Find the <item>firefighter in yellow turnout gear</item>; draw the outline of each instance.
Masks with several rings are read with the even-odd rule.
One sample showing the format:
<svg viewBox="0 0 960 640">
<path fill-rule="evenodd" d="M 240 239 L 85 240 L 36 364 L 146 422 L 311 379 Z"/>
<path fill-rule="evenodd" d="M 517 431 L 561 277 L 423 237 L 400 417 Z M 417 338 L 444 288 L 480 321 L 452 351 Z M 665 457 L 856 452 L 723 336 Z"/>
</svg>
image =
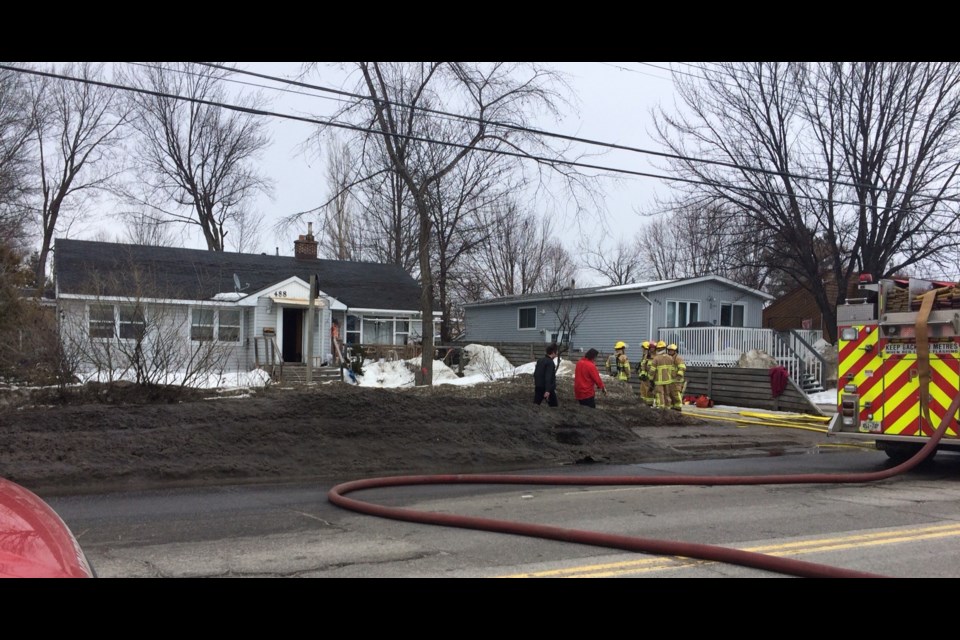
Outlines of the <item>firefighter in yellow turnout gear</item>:
<svg viewBox="0 0 960 640">
<path fill-rule="evenodd" d="M 615 377 L 619 380 L 626 382 L 629 381 L 631 370 L 630 362 L 627 358 L 625 351 L 628 345 L 622 341 L 618 341 L 614 347 L 614 353 L 609 356 L 606 362 L 606 369 L 608 374 Z"/>
<path fill-rule="evenodd" d="M 653 342 L 646 340 L 642 342 L 643 352 L 641 359 L 638 363 L 636 369 L 640 383 L 639 390 L 641 399 L 648 407 L 653 407 L 655 397 L 653 380 L 654 376 L 654 371 L 652 367 L 653 356 L 656 348 Z"/>
<path fill-rule="evenodd" d="M 659 408 L 668 408 L 672 406 L 672 393 L 675 380 L 675 359 L 666 352 L 666 343 L 661 340 L 656 345 L 656 353 L 651 362 L 653 382 L 655 390 L 654 407 Z"/>
<path fill-rule="evenodd" d="M 672 343 L 667 346 L 667 354 L 673 359 L 674 373 L 674 383 L 670 394 L 671 408 L 677 411 L 681 411 L 683 403 L 682 396 L 685 379 L 686 366 L 683 358 L 679 355 L 677 345 Z"/>
</svg>

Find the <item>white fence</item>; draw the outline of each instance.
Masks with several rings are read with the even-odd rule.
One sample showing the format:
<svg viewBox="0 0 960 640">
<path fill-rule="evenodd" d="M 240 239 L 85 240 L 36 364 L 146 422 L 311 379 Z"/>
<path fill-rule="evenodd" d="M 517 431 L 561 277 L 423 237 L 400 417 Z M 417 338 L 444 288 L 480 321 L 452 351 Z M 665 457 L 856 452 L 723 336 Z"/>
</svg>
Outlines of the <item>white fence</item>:
<svg viewBox="0 0 960 640">
<path fill-rule="evenodd" d="M 660 329 L 658 340 L 679 345 L 679 352 L 688 366 L 735 367 L 743 354 L 751 350 L 763 351 L 774 358 L 776 362 L 787 369 L 791 378 L 799 382 L 808 376 L 822 384 L 822 362 L 818 354 L 810 348 L 823 336 L 819 330 L 800 330 L 779 334 L 771 329 L 723 327 L 685 328 Z"/>
</svg>

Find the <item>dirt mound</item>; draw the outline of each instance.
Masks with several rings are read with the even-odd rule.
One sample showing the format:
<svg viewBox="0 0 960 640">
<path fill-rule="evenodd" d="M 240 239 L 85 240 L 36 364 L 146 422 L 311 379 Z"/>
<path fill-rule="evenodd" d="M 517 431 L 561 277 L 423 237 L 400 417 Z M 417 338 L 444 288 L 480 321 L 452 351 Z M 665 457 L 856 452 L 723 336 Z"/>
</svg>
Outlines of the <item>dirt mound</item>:
<svg viewBox="0 0 960 640">
<path fill-rule="evenodd" d="M 177 484 L 316 478 L 346 480 L 369 476 L 420 473 L 466 473 L 589 463 L 626 463 L 655 459 L 676 459 L 675 449 L 639 435 L 638 428 L 704 423 L 676 412 L 649 410 L 623 383 L 611 382 L 607 395 L 598 395 L 598 409 L 582 407 L 561 390 L 559 407 L 534 406 L 532 375 L 522 375 L 473 386 L 442 385 L 401 389 L 363 388 L 334 382 L 306 389 L 263 388 L 235 398 L 209 391 L 190 391 L 178 395 L 174 390 L 94 387 L 69 393 L 56 404 L 57 394 L 36 393 L 9 403 L 0 418 L 0 474 L 30 487 L 55 493 Z"/>
</svg>

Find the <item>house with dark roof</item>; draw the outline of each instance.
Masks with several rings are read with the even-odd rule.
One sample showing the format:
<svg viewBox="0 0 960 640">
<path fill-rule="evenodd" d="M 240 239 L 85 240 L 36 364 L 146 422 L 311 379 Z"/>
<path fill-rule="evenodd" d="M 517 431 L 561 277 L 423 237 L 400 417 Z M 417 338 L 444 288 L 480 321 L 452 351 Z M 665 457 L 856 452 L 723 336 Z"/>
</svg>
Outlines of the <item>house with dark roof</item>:
<svg viewBox="0 0 960 640">
<path fill-rule="evenodd" d="M 175 369 L 215 355 L 218 369 L 241 372 L 274 361 L 320 365 L 331 357 L 330 325 L 334 317 L 339 321 L 341 338 L 347 345 L 403 345 L 418 342 L 421 332 L 420 285 L 397 265 L 317 259 L 317 241 L 310 231 L 294 242 L 294 256 L 237 253 L 63 239 L 55 241 L 54 272 L 62 339 L 80 362 L 97 367 L 138 359 L 148 365 Z M 308 336 L 310 308 L 314 315 L 312 342 Z M 311 276 L 316 280 L 315 295 L 310 305 Z"/>
</svg>

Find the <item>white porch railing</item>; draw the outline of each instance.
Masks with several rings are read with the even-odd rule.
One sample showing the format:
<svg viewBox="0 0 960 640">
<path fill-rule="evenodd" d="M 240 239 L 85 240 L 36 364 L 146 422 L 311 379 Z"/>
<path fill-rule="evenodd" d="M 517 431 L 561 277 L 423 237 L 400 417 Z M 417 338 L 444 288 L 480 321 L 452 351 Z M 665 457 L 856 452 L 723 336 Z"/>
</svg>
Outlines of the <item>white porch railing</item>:
<svg viewBox="0 0 960 640">
<path fill-rule="evenodd" d="M 788 370 L 790 377 L 799 383 L 807 376 L 822 384 L 822 363 L 818 355 L 802 342 L 812 345 L 822 336 L 820 331 L 809 330 L 796 332 L 803 341 L 795 335 L 782 336 L 771 329 L 727 327 L 684 328 L 660 329 L 658 340 L 679 345 L 679 352 L 688 366 L 735 367 L 743 353 L 752 350 L 763 351 Z"/>
</svg>

